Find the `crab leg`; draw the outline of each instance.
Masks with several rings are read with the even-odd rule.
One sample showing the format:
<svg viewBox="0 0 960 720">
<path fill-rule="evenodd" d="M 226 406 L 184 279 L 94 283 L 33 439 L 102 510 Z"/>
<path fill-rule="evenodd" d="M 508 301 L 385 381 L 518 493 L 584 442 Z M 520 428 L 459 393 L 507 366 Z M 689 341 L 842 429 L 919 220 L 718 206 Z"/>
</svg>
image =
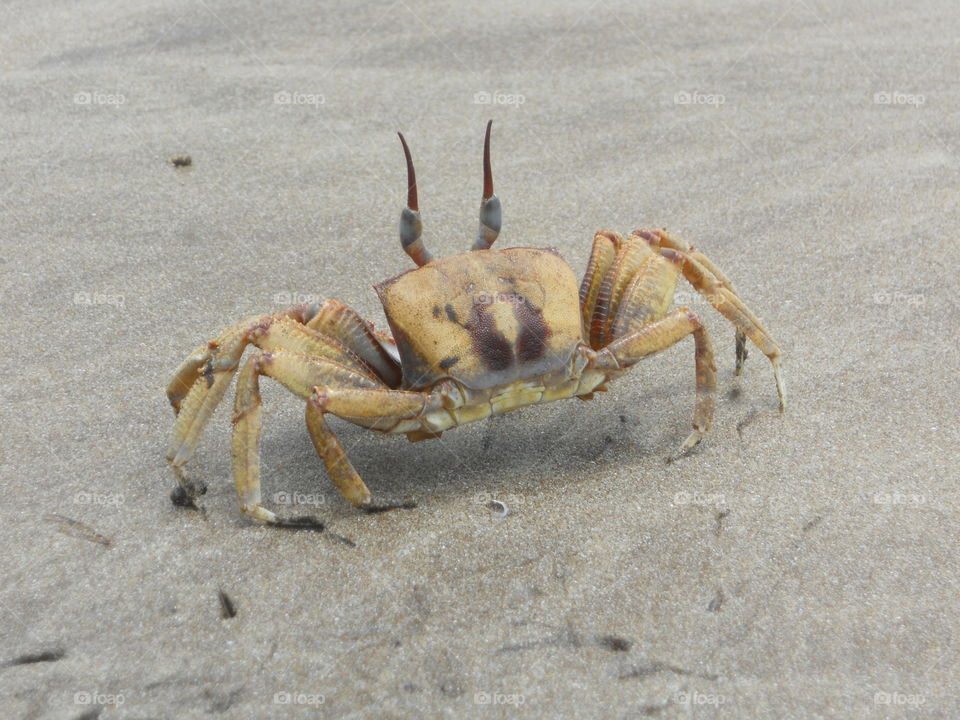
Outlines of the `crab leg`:
<svg viewBox="0 0 960 720">
<path fill-rule="evenodd" d="M 595 235 L 593 245 L 587 268 L 580 287 L 579 295 L 585 338 L 589 338 L 595 306 L 600 287 L 608 270 L 612 263 L 623 240 L 622 236 L 614 231 L 608 231 L 600 230 Z"/>
<path fill-rule="evenodd" d="M 364 375 L 374 377 L 373 370 L 338 342 L 298 323 L 287 316 L 268 316 L 236 326 L 211 343 L 202 360 L 198 358 L 199 350 L 189 357 L 175 376 L 172 391 L 168 391 L 178 415 L 167 458 L 180 470 L 194 452 L 206 424 L 225 393 L 247 344 L 252 343 L 265 350 L 285 350 L 307 353 L 339 362 Z M 190 371 L 191 367 L 203 366 L 202 377 L 196 380 L 182 402 L 176 396 L 185 384 L 183 379 Z"/>
<path fill-rule="evenodd" d="M 167 390 L 168 397 L 178 416 L 166 457 L 173 466 L 179 484 L 191 497 L 197 492 L 184 475 L 184 467 L 194 453 L 206 424 L 221 401 L 236 371 L 245 348 L 250 343 L 267 350 L 284 350 L 305 353 L 329 359 L 369 378 L 377 385 L 381 382 L 372 368 L 335 338 L 300 324 L 306 319 L 310 319 L 315 306 L 300 305 L 276 314 L 244 321 L 227 330 L 213 341 L 191 353 L 178 369 Z"/>
<path fill-rule="evenodd" d="M 259 376 L 264 375 L 275 379 L 296 395 L 310 400 L 316 386 L 376 387 L 380 382 L 329 359 L 283 350 L 274 352 L 259 352 L 249 358 L 240 372 L 234 406 L 233 455 L 234 480 L 242 512 L 257 521 L 275 524 L 305 524 L 304 517 L 285 522 L 261 505 L 260 448 L 262 425 Z M 307 422 L 314 444 L 324 461 L 333 480 L 349 500 L 369 496 L 369 492 L 351 466 L 342 467 L 339 462 L 345 459 L 342 448 L 326 427 L 317 424 L 308 411 Z"/>
<path fill-rule="evenodd" d="M 187 487 L 187 481 L 183 473 L 183 467 L 195 451 L 204 428 L 223 397 L 235 373 L 248 340 L 244 336 L 245 332 L 241 326 L 235 326 L 210 343 L 206 352 L 196 351 L 187 358 L 178 370 L 168 390 L 168 396 L 177 416 L 167 456 L 173 467 L 181 487 Z M 184 396 L 183 389 L 191 372 L 195 379 Z"/>
<path fill-rule="evenodd" d="M 662 254 L 664 247 L 678 252 L 684 260 L 682 271 L 687 280 L 709 303 L 729 320 L 736 327 L 737 367 L 738 375 L 747 355 L 744 337 L 749 338 L 770 360 L 773 367 L 781 409 L 785 409 L 785 389 L 780 370 L 780 350 L 773 338 L 739 297 L 732 284 L 712 261 L 681 239 L 672 236 L 663 231 L 634 231 Z"/>
<path fill-rule="evenodd" d="M 687 308 L 680 308 L 669 313 L 661 319 L 647 325 L 613 342 L 596 354 L 595 367 L 602 370 L 619 370 L 629 367 L 641 359 L 671 346 L 689 334 L 693 334 L 695 343 L 696 397 L 693 418 L 693 430 L 679 450 L 678 455 L 688 451 L 698 444 L 711 425 L 716 393 L 716 369 L 711 341 L 699 317 Z"/>
<path fill-rule="evenodd" d="M 274 314 L 251 318 L 241 321 L 220 334 L 217 338 L 199 347 L 186 358 L 177 369 L 167 389 L 167 396 L 175 412 L 179 414 L 184 398 L 198 381 L 198 375 L 203 374 L 208 383 L 214 372 L 227 370 L 224 362 L 217 363 L 218 358 L 230 356 L 236 340 L 251 323 L 256 324 L 285 317 L 299 319 L 302 323 L 312 315 L 310 304 L 300 304 Z M 243 340 L 244 348 L 249 340 Z"/>
<path fill-rule="evenodd" d="M 611 325 L 609 333 L 611 340 L 624 337 L 648 324 L 664 317 L 669 309 L 680 273 L 681 259 L 678 254 L 670 250 L 663 250 L 661 254 L 650 253 L 630 281 L 624 292 L 615 317 L 611 319 Z"/>
<path fill-rule="evenodd" d="M 651 248 L 638 237 L 630 237 L 619 245 L 615 256 L 606 271 L 598 289 L 589 329 L 591 347 L 598 349 L 608 344 L 613 338 L 611 333 L 612 325 L 627 287 L 646 259 L 653 255 Z"/>
<path fill-rule="evenodd" d="M 314 396 L 320 410 L 348 419 L 378 419 L 382 418 L 399 419 L 416 417 L 431 410 L 441 409 L 440 401 L 432 401 L 433 396 L 427 393 L 376 388 L 360 388 L 327 387 L 318 388 Z"/>
<path fill-rule="evenodd" d="M 662 230 L 649 231 L 637 230 L 632 234 L 643 237 L 655 250 L 667 248 L 679 251 L 692 260 L 700 263 L 704 268 L 715 276 L 719 282 L 734 294 L 738 294 L 732 282 L 712 260 L 685 241 Z M 735 330 L 736 358 L 736 364 L 735 375 L 741 374 L 743 365 L 747 357 L 746 336 L 739 328 Z"/>
<path fill-rule="evenodd" d="M 306 412 L 306 424 L 316 451 L 323 461 L 331 480 L 347 500 L 355 506 L 359 507 L 369 503 L 372 499 L 372 495 L 350 461 L 337 437 L 329 428 L 314 398 L 310 398 L 307 403 Z"/>
<path fill-rule="evenodd" d="M 705 255 L 682 239 L 662 230 L 649 231 L 637 230 L 632 235 L 641 237 L 655 249 L 668 248 L 681 252 L 702 265 L 708 270 L 726 287 L 736 294 L 734 286 L 727 276 Z"/>
<path fill-rule="evenodd" d="M 322 302 L 313 317 L 306 323 L 307 327 L 338 339 L 353 353 L 373 368 L 389 387 L 398 387 L 401 381 L 400 365 L 386 351 L 370 325 L 360 315 L 347 305 L 335 299 L 329 299 Z"/>
<path fill-rule="evenodd" d="M 362 425 L 372 429 L 386 429 L 404 419 L 420 416 L 427 406 L 430 396 L 422 393 L 376 388 L 317 387 L 313 395 L 308 401 L 306 413 L 307 426 L 316 450 L 324 462 L 330 478 L 348 501 L 355 506 L 361 507 L 370 503 L 372 495 L 350 461 L 338 439 L 328 427 L 323 415 L 330 413 L 348 419 L 360 420 Z"/>
</svg>

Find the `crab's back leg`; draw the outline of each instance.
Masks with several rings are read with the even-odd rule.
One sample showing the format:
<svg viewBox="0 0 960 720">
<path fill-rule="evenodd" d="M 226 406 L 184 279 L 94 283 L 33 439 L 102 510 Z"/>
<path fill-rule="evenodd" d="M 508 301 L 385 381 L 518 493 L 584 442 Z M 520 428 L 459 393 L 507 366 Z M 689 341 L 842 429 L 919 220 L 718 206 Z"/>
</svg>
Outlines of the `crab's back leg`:
<svg viewBox="0 0 960 720">
<path fill-rule="evenodd" d="M 175 372 L 167 388 L 167 397 L 176 414 L 179 414 L 185 397 L 194 387 L 202 375 L 208 383 L 215 372 L 231 372 L 224 366 L 230 364 L 224 360 L 236 351 L 236 342 L 241 341 L 240 356 L 249 340 L 243 337 L 244 332 L 251 323 L 284 317 L 299 317 L 306 309 L 307 305 L 297 305 L 275 314 L 245 319 L 224 331 L 214 339 L 201 346 L 185 358 Z M 240 360 L 237 355 L 237 362 L 233 363 L 234 369 Z"/>
<path fill-rule="evenodd" d="M 651 252 L 644 259 L 640 267 L 629 280 L 617 307 L 615 316 L 610 319 L 610 329 L 606 335 L 607 343 L 622 338 L 648 324 L 663 318 L 668 312 L 679 277 L 681 261 L 677 253 L 666 251 L 662 255 Z"/>
<path fill-rule="evenodd" d="M 718 281 L 736 295 L 738 294 L 733 284 L 722 270 L 709 258 L 684 240 L 663 230 L 653 231 L 637 230 L 632 234 L 642 236 L 654 249 L 663 248 L 668 248 L 682 252 L 686 256 L 699 263 L 716 277 Z M 735 374 L 739 375 L 747 356 L 746 334 L 737 327 L 735 334 L 736 356 L 736 367 Z"/>
<path fill-rule="evenodd" d="M 602 348 L 612 340 L 612 326 L 625 292 L 634 276 L 646 260 L 654 254 L 646 243 L 634 236 L 623 241 L 605 275 L 598 292 L 590 328 L 590 347 Z"/>
<path fill-rule="evenodd" d="M 781 410 L 785 409 L 785 389 L 780 369 L 781 352 L 777 344 L 752 311 L 744 304 L 722 272 L 701 253 L 695 251 L 684 242 L 660 230 L 647 231 L 639 230 L 632 235 L 642 238 L 655 250 L 661 253 L 677 253 L 683 261 L 682 272 L 687 281 L 716 309 L 734 325 L 737 331 L 737 367 L 741 367 L 746 354 L 743 336 L 749 338 L 769 359 L 773 368 Z"/>
<path fill-rule="evenodd" d="M 168 396 L 177 415 L 166 458 L 171 462 L 180 485 L 191 495 L 196 494 L 189 487 L 182 469 L 195 450 L 203 430 L 225 393 L 231 382 L 248 341 L 243 325 L 233 327 L 208 344 L 206 352 L 196 351 L 182 364 L 168 390 Z M 184 393 L 191 371 L 195 378 Z"/>
<path fill-rule="evenodd" d="M 176 469 L 182 467 L 193 453 L 208 420 L 225 393 L 247 344 L 252 343 L 265 350 L 284 350 L 306 353 L 333 360 L 363 375 L 374 378 L 373 370 L 338 342 L 300 324 L 288 316 L 268 316 L 236 325 L 211 343 L 197 378 L 184 398 L 174 407 L 179 409 L 168 457 Z M 184 372 L 179 372 L 173 380 L 178 384 L 175 393 L 182 385 Z"/>
<path fill-rule="evenodd" d="M 185 358 L 178 367 L 168 385 L 166 393 L 169 401 L 175 413 L 179 414 L 184 399 L 197 380 L 209 358 L 211 349 L 208 343 L 199 347 Z"/>
</svg>

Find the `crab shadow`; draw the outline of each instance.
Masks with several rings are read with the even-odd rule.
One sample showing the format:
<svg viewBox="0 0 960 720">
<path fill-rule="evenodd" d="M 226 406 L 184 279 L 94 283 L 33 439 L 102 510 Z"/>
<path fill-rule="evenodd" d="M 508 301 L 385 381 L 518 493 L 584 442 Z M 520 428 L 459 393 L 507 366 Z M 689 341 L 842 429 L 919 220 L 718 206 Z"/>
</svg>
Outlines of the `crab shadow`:
<svg viewBox="0 0 960 720">
<path fill-rule="evenodd" d="M 500 491 L 532 493 L 543 483 L 577 484 L 585 474 L 599 471 L 605 463 L 659 464 L 670 454 L 690 423 L 686 395 L 670 387 L 637 393 L 640 388 L 627 386 L 587 403 L 574 399 L 552 404 L 534 406 L 447 431 L 440 438 L 412 443 L 403 436 L 376 433 L 335 418 L 329 422 L 353 464 L 379 502 L 413 501 L 421 505 L 437 498 L 453 499 Z M 329 480 L 301 422 L 287 417 L 264 436 L 264 496 L 268 498 L 278 491 L 321 497 L 323 505 L 332 510 L 348 507 Z"/>
</svg>

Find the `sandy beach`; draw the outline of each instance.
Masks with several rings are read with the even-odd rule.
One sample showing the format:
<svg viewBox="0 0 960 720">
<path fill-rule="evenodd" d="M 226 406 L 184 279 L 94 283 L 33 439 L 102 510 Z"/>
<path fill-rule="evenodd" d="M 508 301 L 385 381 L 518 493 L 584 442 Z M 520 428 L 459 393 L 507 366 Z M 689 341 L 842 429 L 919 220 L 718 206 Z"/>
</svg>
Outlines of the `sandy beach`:
<svg viewBox="0 0 960 720">
<path fill-rule="evenodd" d="M 254 5 L 220 0 L 77 4 L 44 0 L 0 8 L 3 185 L 0 202 L 3 331 L 0 680 L 4 717 L 44 720 L 198 718 L 954 718 L 960 716 L 958 423 L 960 207 L 960 14 L 953 2 L 593 2 L 508 5 L 394 2 Z M 319 298 L 338 298 L 385 328 L 374 284 L 413 267 L 396 234 L 407 183 L 397 130 L 404 132 L 416 163 L 425 242 L 440 257 L 468 251 L 477 229 L 484 124 L 493 118 L 493 172 L 505 219 L 496 247 L 553 246 L 581 277 L 595 231 L 666 227 L 695 245 L 724 269 L 783 349 L 789 406 L 780 414 L 769 361 L 753 346 L 743 374 L 736 377 L 733 327 L 683 281 L 674 300 L 702 316 L 716 348 L 719 388 L 712 431 L 691 455 L 667 463 L 688 433 L 695 392 L 692 339 L 649 358 L 591 402 L 571 400 L 524 409 L 415 443 L 330 421 L 377 500 L 416 506 L 372 515 L 354 510 L 332 486 L 304 428 L 303 402 L 272 381 L 263 380 L 263 497 L 278 514 L 319 516 L 325 533 L 255 526 L 238 511 L 230 461 L 232 389 L 210 423 L 188 472 L 208 484 L 203 515 L 170 503 L 174 477 L 164 457 L 175 418 L 163 391 L 185 355 L 239 320 Z"/>
</svg>

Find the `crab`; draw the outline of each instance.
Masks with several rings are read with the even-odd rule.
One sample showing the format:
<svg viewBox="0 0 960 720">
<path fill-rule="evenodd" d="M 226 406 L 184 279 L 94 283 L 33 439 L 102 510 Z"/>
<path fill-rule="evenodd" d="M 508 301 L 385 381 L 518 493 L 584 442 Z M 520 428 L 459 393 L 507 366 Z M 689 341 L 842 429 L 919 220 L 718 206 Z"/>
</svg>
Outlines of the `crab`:
<svg viewBox="0 0 960 720">
<path fill-rule="evenodd" d="M 597 232 L 582 283 L 554 247 L 491 249 L 501 229 L 502 207 L 494 191 L 490 157 L 491 122 L 487 122 L 483 151 L 483 190 L 478 234 L 470 252 L 435 260 L 424 243 L 414 167 L 406 139 L 398 132 L 406 160 L 408 200 L 400 216 L 400 243 L 417 267 L 375 285 L 391 333 L 382 332 L 338 299 L 298 304 L 282 311 L 244 320 L 192 352 L 177 369 L 166 393 L 177 416 L 167 457 L 179 482 L 174 497 L 192 505 L 205 486 L 186 477 L 185 466 L 195 452 L 205 426 L 240 367 L 234 404 L 232 445 L 235 486 L 242 513 L 258 523 L 293 526 L 323 525 L 311 517 L 282 518 L 262 505 L 260 470 L 261 408 L 260 377 L 270 377 L 306 401 L 306 428 L 331 480 L 350 503 L 364 510 L 380 509 L 326 421 L 330 415 L 381 433 L 404 434 L 413 442 L 439 437 L 448 429 L 535 404 L 572 398 L 589 399 L 643 359 L 693 335 L 696 382 L 692 430 L 675 455 L 685 454 L 699 443 L 711 426 L 717 384 L 713 345 L 700 317 L 687 307 L 669 310 L 680 275 L 735 327 L 736 374 L 742 370 L 749 340 L 771 360 L 781 411 L 786 406 L 778 345 L 718 267 L 700 251 L 664 229 L 636 230 L 626 237 L 609 229 Z M 257 348 L 239 368 L 246 346 Z"/>
</svg>

